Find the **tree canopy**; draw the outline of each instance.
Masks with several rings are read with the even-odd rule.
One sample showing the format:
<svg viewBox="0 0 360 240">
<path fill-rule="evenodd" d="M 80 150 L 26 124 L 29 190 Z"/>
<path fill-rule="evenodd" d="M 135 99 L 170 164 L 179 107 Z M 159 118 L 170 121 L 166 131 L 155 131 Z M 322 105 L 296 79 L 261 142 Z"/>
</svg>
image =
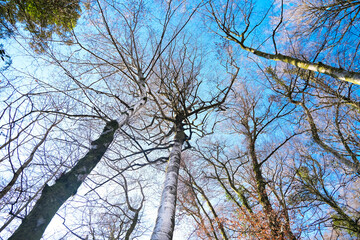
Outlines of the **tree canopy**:
<svg viewBox="0 0 360 240">
<path fill-rule="evenodd" d="M 66 0 L 62 1 L 50 0 L 4 0 L 0 2 L 0 39 L 6 38 L 14 34 L 15 30 L 20 28 L 30 33 L 33 39 L 30 41 L 31 46 L 39 51 L 43 51 L 47 41 L 55 34 L 65 39 L 76 25 L 81 13 L 80 0 Z"/>
<path fill-rule="evenodd" d="M 7 0 L 1 2 L 0 16 L 2 45 L 0 52 L 3 61 L 9 61 L 11 52 L 13 63 L 0 73 L 0 239 L 224 239 L 358 239 L 360 235 L 360 138 L 359 1 L 339 0 L 278 0 L 269 2 L 253 0 L 186 1 L 170 0 L 97 0 L 93 1 Z"/>
</svg>

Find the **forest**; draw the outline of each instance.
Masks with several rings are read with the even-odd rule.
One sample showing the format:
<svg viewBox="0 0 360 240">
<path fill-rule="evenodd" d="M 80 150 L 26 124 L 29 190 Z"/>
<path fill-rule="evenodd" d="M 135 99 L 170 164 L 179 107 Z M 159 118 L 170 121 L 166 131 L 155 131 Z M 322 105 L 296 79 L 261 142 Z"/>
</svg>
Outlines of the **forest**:
<svg viewBox="0 0 360 240">
<path fill-rule="evenodd" d="M 0 240 L 73 239 L 135 240 L 231 239 L 288 240 L 305 239 L 360 239 L 360 135 L 360 0 L 42 0 L 0 0 Z"/>
</svg>

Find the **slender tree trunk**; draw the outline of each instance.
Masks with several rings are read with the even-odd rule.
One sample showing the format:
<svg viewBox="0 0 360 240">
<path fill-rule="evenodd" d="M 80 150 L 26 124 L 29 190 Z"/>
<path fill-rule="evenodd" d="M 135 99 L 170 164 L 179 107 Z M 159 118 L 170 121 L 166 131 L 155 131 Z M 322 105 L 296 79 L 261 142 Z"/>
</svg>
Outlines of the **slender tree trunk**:
<svg viewBox="0 0 360 240">
<path fill-rule="evenodd" d="M 185 134 L 183 129 L 182 120 L 180 117 L 177 117 L 176 128 L 176 134 L 174 138 L 174 145 L 171 151 L 168 164 L 164 186 L 155 226 L 153 233 L 150 240 L 171 240 L 173 236 L 175 221 L 175 216 L 177 193 L 178 177 L 180 165 L 181 158 L 181 154 L 182 146 L 185 140 Z"/>
<path fill-rule="evenodd" d="M 279 61 L 290 64 L 299 68 L 325 74 L 343 81 L 352 83 L 360 85 L 360 73 L 348 71 L 344 69 L 334 67 L 324 64 L 320 62 L 318 63 L 314 63 L 284 55 L 280 54 L 270 54 L 255 50 L 256 49 L 246 48 L 246 50 L 251 52 L 258 56 L 271 60 Z"/>
<path fill-rule="evenodd" d="M 281 235 L 281 233 L 279 223 L 277 220 L 277 216 L 272 207 L 266 191 L 266 184 L 261 171 L 259 164 L 253 161 L 252 163 L 253 167 L 253 170 L 255 174 L 257 188 L 257 192 L 260 204 L 262 205 L 263 209 L 264 212 L 268 220 L 271 232 L 275 239 L 279 239 Z"/>
<path fill-rule="evenodd" d="M 223 224 L 222 223 L 219 219 L 214 207 L 209 199 L 206 195 L 204 190 L 195 182 L 195 179 L 192 179 L 193 183 L 197 188 L 203 198 L 204 198 L 214 217 L 214 219 L 217 224 L 223 239 L 226 240 L 230 239 L 227 236 L 226 231 Z"/>
<path fill-rule="evenodd" d="M 258 56 L 264 58 L 271 60 L 284 62 L 292 65 L 302 69 L 308 70 L 325 74 L 343 81 L 352 83 L 360 85 L 360 73 L 358 72 L 347 71 L 347 70 L 340 68 L 333 67 L 329 65 L 324 64 L 320 62 L 318 63 L 314 63 L 296 58 L 280 54 L 280 53 L 275 54 L 271 54 L 256 50 L 256 49 L 245 46 L 244 43 L 232 35 L 233 33 L 225 30 L 227 36 L 226 38 L 235 42 L 239 44 L 241 48 Z"/>
<path fill-rule="evenodd" d="M 248 137 L 248 144 L 250 156 L 251 158 L 252 166 L 255 176 L 259 201 L 263 208 L 263 210 L 269 223 L 269 226 L 274 239 L 284 239 L 284 234 L 281 229 L 280 223 L 277 215 L 273 208 L 267 193 L 266 188 L 266 182 L 262 174 L 261 167 L 257 158 L 255 147 L 255 142 L 250 134 L 246 137 Z M 293 239 L 296 239 L 292 233 L 287 234 Z"/>
<path fill-rule="evenodd" d="M 64 174 L 51 186 L 46 185 L 42 192 L 40 199 L 36 203 L 34 207 L 22 222 L 20 226 L 8 240 L 22 240 L 29 239 L 33 240 L 40 239 L 49 223 L 63 203 L 70 197 L 76 193 L 78 188 L 101 159 L 113 140 L 115 131 L 120 127 L 117 121 L 114 120 L 107 123 L 102 133 L 98 139 L 92 142 L 90 151 L 82 158 L 78 162 L 70 171 Z"/>
<path fill-rule="evenodd" d="M 350 169 L 359 174 L 360 174 L 360 164 L 357 160 L 356 158 L 354 162 L 353 162 L 346 158 L 338 152 L 321 140 L 320 136 L 319 136 L 317 127 L 310 111 L 306 106 L 305 104 L 301 102 L 301 103 L 297 104 L 301 106 L 304 110 L 307 117 L 308 122 L 310 126 L 312 137 L 315 142 L 324 150 L 330 153 L 334 156 L 342 163 Z"/>
</svg>

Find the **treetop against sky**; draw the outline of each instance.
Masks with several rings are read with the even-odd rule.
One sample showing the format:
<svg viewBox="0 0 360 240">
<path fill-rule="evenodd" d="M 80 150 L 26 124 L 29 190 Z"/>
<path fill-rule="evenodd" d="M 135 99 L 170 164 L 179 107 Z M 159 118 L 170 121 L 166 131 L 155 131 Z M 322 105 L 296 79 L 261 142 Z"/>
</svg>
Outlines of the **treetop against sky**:
<svg viewBox="0 0 360 240">
<path fill-rule="evenodd" d="M 288 0 L 269 1 L 231 0 L 209 1 L 147 0 L 117 1 L 52 1 L 48 0 L 20 1 L 0 1 L 1 72 L 0 99 L 0 239 L 278 239 L 356 239 L 360 236 L 359 89 L 359 1 L 337 0 L 296 1 Z"/>
</svg>

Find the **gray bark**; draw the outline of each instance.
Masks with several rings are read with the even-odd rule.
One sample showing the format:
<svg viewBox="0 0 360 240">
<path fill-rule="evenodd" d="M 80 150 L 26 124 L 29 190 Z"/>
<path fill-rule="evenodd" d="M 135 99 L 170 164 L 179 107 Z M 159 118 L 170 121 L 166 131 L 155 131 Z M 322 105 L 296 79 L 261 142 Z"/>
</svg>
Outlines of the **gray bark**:
<svg viewBox="0 0 360 240">
<path fill-rule="evenodd" d="M 279 61 L 290 64 L 299 68 L 325 74 L 343 81 L 355 84 L 360 85 L 360 72 L 354 72 L 350 71 L 340 68 L 333 67 L 329 65 L 324 64 L 320 62 L 318 63 L 314 63 L 307 61 L 280 54 L 272 54 L 266 53 L 244 46 L 243 49 L 250 52 L 254 53 L 256 55 L 270 60 Z"/>
<path fill-rule="evenodd" d="M 158 210 L 158 215 L 156 221 L 155 227 L 152 235 L 150 240 L 168 240 L 172 239 L 174 230 L 177 193 L 178 176 L 179 172 L 181 158 L 181 154 L 182 146 L 184 142 L 186 137 L 180 120 L 176 127 L 176 134 L 174 138 L 174 145 L 171 151 L 168 164 L 164 186 L 161 199 L 160 206 Z"/>
<path fill-rule="evenodd" d="M 290 64 L 299 68 L 325 74 L 338 79 L 342 81 L 360 85 L 360 73 L 346 70 L 345 69 L 333 67 L 329 65 L 324 64 L 320 62 L 318 63 L 314 63 L 296 58 L 280 54 L 281 53 L 272 54 L 260 51 L 250 47 L 244 46 L 244 40 L 240 40 L 235 36 L 237 36 L 243 39 L 243 35 L 239 35 L 235 33 L 224 28 L 224 33 L 226 34 L 225 38 L 233 41 L 239 44 L 242 49 L 252 53 L 260 57 L 265 58 L 270 60 L 279 61 Z"/>
<path fill-rule="evenodd" d="M 76 193 L 78 188 L 101 159 L 112 142 L 114 138 L 114 133 L 119 127 L 118 122 L 113 120 L 107 123 L 102 133 L 99 138 L 91 143 L 91 148 L 87 154 L 82 158 L 78 162 L 70 171 L 64 174 L 51 186 L 46 185 L 42 192 L 41 196 L 29 214 L 24 219 L 19 227 L 9 239 L 10 240 L 22 240 L 29 239 L 33 240 L 40 239 L 49 223 L 63 203 L 70 197 Z"/>
</svg>

